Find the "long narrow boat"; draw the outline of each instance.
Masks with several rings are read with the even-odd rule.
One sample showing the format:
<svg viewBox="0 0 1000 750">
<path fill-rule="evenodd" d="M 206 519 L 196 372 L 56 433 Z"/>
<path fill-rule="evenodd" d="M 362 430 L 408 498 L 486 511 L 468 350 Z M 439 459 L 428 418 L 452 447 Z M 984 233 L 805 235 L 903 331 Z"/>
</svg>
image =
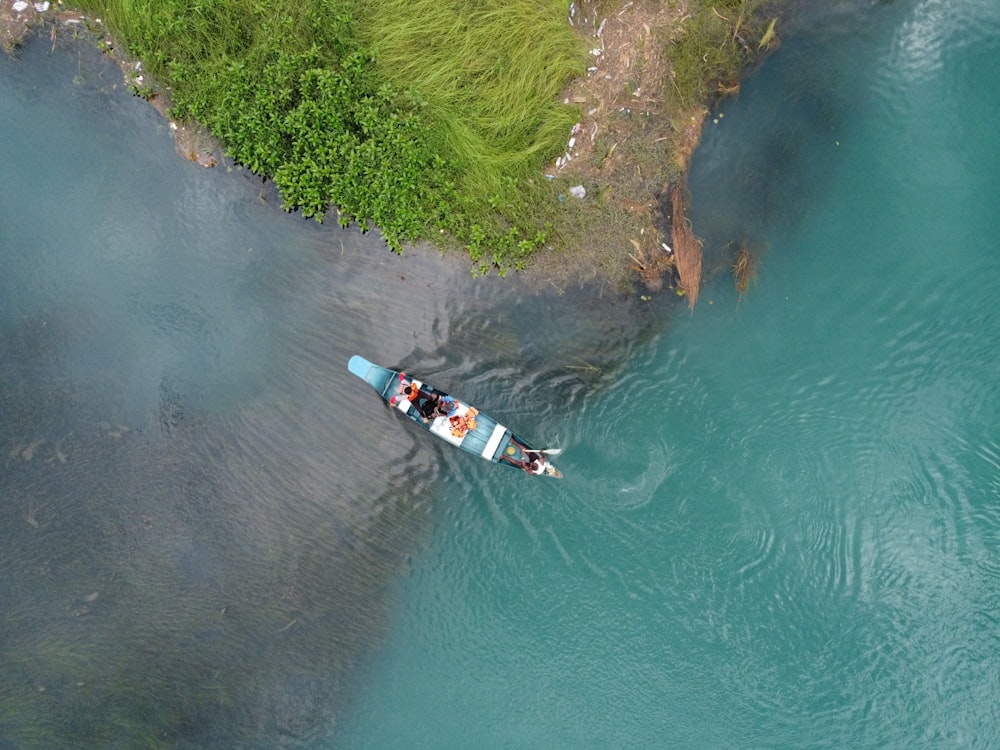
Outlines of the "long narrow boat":
<svg viewBox="0 0 1000 750">
<path fill-rule="evenodd" d="M 489 461 L 521 469 L 531 474 L 561 477 L 562 475 L 552 464 L 549 457 L 558 453 L 557 449 L 534 449 L 510 430 L 476 408 L 405 373 L 374 364 L 358 354 L 349 360 L 349 371 L 371 385 L 382 398 L 416 424 L 454 446 Z"/>
</svg>

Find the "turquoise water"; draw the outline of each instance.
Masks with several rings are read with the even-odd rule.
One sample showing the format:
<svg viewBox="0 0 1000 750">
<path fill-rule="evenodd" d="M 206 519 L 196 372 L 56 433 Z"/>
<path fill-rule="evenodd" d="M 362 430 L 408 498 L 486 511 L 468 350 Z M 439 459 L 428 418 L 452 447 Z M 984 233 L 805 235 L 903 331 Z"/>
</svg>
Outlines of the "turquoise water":
<svg viewBox="0 0 1000 750">
<path fill-rule="evenodd" d="M 922 2 L 820 12 L 709 121 L 692 173 L 694 230 L 722 241 L 745 235 L 764 252 L 756 283 L 740 303 L 726 277 L 709 283 L 694 315 L 673 317 L 623 362 L 613 387 L 589 398 L 565 420 L 564 482 L 553 486 L 497 476 L 485 488 L 463 487 L 440 513 L 433 539 L 402 586 L 391 635 L 359 700 L 346 739 L 323 748 L 642 748 L 995 747 L 1000 741 L 1000 551 L 1000 262 L 995 248 L 1000 231 L 1000 100 L 991 75 L 1000 69 L 1000 15 L 995 4 Z"/>
<path fill-rule="evenodd" d="M 0 383 L 0 748 L 86 747 L 535 748 L 995 747 L 1000 741 L 1000 377 L 1000 263 L 996 259 L 1000 100 L 991 80 L 1000 63 L 1000 12 L 988 1 L 840 5 L 800 16 L 798 32 L 708 123 L 691 174 L 694 225 L 713 264 L 721 244 L 742 236 L 762 254 L 755 284 L 740 300 L 726 274 L 707 282 L 694 315 L 670 300 L 632 301 L 540 293 L 516 282 L 473 281 L 459 262 L 424 251 L 392 257 L 375 236 L 317 226 L 280 212 L 266 186 L 235 169 L 205 170 L 175 157 L 167 128 L 144 105 L 113 86 L 119 75 L 87 49 L 32 45 L 18 63 L 0 59 Z M 461 394 L 536 441 L 563 446 L 563 481 L 540 481 L 468 458 L 398 424 L 345 369 L 352 352 L 418 373 Z"/>
</svg>

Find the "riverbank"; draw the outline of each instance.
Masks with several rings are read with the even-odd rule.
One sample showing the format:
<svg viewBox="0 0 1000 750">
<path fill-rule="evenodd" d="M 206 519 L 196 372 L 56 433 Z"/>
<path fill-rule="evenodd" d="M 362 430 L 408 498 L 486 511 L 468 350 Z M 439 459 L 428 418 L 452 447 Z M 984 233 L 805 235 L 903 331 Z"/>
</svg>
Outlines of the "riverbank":
<svg viewBox="0 0 1000 750">
<path fill-rule="evenodd" d="M 584 117 L 557 172 L 591 185 L 602 201 L 593 212 L 597 219 L 571 250 L 575 261 L 582 259 L 586 272 L 611 281 L 621 288 L 638 278 L 651 293 L 667 288 L 686 296 L 692 310 L 698 297 L 702 271 L 702 248 L 687 219 L 686 177 L 691 157 L 700 140 L 702 126 L 713 102 L 739 92 L 740 77 L 780 45 L 774 29 L 782 4 L 763 2 L 714 3 L 604 2 L 585 0 L 577 4 L 576 30 L 590 43 L 592 60 L 586 76 L 571 83 L 565 101 L 578 104 Z M 741 259 L 744 247 L 730 263 L 738 287 L 745 288 L 751 262 Z M 541 267 L 564 256 L 556 254 L 538 258 Z"/>
<path fill-rule="evenodd" d="M 579 34 L 587 40 L 592 60 L 586 76 L 571 83 L 564 100 L 580 106 L 582 116 L 565 153 L 553 166 L 553 172 L 582 182 L 593 194 L 588 230 L 570 252 L 542 254 L 536 262 L 545 275 L 559 278 L 566 267 L 566 254 L 570 253 L 579 276 L 600 279 L 622 289 L 638 277 L 649 291 L 658 292 L 665 286 L 686 293 L 693 307 L 700 283 L 700 244 L 673 236 L 675 209 L 670 195 L 682 195 L 686 172 L 708 110 L 706 102 L 700 100 L 686 107 L 669 101 L 664 92 L 674 70 L 668 51 L 671 42 L 683 36 L 690 4 L 669 5 L 652 2 L 627 3 L 609 13 L 605 2 L 582 0 L 573 19 Z M 682 203 L 675 215 L 683 217 Z"/>
<path fill-rule="evenodd" d="M 141 96 L 169 123 L 178 155 L 207 168 L 217 166 L 225 151 L 222 144 L 197 123 L 174 121 L 169 114 L 170 101 L 168 92 L 157 88 L 145 76 L 141 61 L 131 58 L 124 49 L 111 38 L 101 19 L 89 17 L 81 11 L 66 7 L 61 3 L 38 2 L 29 3 L 24 0 L 1 0 L 0 5 L 0 47 L 7 55 L 16 56 L 17 50 L 31 32 L 47 28 L 52 51 L 63 40 L 85 35 L 96 42 L 103 54 L 111 56 L 123 73 L 122 85 L 128 86 L 136 95 Z"/>
<path fill-rule="evenodd" d="M 720 12 L 710 3 L 607 2 L 584 0 L 570 4 L 567 21 L 590 54 L 586 75 L 573 80 L 562 94 L 564 103 L 579 109 L 580 119 L 566 135 L 566 151 L 543 169 L 545 176 L 559 185 L 559 203 L 540 208 L 541 218 L 550 228 L 545 237 L 518 265 L 530 269 L 526 279 L 556 286 L 591 282 L 619 291 L 631 289 L 638 279 L 651 292 L 674 288 L 694 306 L 701 279 L 701 247 L 684 217 L 686 204 L 685 176 L 710 100 L 738 90 L 738 70 L 776 46 L 772 28 L 760 23 L 761 15 L 751 16 L 748 2 L 731 3 Z M 29 25 L 53 21 L 50 37 L 54 46 L 60 34 L 85 29 L 99 36 L 103 48 L 119 58 L 126 83 L 166 116 L 170 104 L 167 91 L 147 79 L 141 63 L 121 54 L 99 21 L 88 22 L 83 16 L 67 17 L 68 11 L 41 13 L 35 5 L 3 2 L 4 47 L 10 50 Z M 200 128 L 189 123 L 171 122 L 179 154 L 209 167 L 221 159 L 221 148 Z M 695 59 L 695 86 L 682 66 L 685 57 Z M 711 55 L 721 48 L 728 57 L 720 66 Z"/>
<path fill-rule="evenodd" d="M 78 24 L 82 22 L 82 14 L 64 11 L 60 2 L 55 7 L 49 2 L 29 2 L 25 0 L 3 0 L 0 4 L 0 50 L 10 55 L 15 54 L 17 47 L 23 42 L 28 30 L 48 20 L 59 20 L 69 24 Z"/>
</svg>

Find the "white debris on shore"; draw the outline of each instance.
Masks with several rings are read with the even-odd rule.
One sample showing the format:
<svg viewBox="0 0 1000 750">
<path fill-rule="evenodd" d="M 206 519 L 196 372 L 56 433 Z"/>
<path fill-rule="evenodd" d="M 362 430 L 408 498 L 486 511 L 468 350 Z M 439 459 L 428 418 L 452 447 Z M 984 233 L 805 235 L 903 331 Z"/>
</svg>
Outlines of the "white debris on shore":
<svg viewBox="0 0 1000 750">
<path fill-rule="evenodd" d="M 28 9 L 30 3 L 25 0 L 14 0 L 11 5 L 12 10 L 18 13 L 21 13 Z M 34 2 L 33 5 L 35 12 L 42 13 L 48 11 L 51 6 L 49 1 L 47 0 L 43 2 Z"/>
<path fill-rule="evenodd" d="M 559 170 L 572 160 L 572 151 L 576 143 L 576 137 L 582 127 L 581 123 L 578 122 L 572 127 L 567 147 L 567 151 L 561 156 L 556 159 L 555 164 L 556 169 Z"/>
</svg>

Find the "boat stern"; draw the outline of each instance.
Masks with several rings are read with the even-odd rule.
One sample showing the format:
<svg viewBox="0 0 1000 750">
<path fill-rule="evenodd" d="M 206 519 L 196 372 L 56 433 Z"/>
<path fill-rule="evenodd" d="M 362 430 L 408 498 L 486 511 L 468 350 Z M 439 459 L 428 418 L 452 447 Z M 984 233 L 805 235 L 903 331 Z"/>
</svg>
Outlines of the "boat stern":
<svg viewBox="0 0 1000 750">
<path fill-rule="evenodd" d="M 546 456 L 546 462 L 544 468 L 544 474 L 551 477 L 556 478 L 563 478 L 563 474 L 550 462 Z"/>
</svg>

